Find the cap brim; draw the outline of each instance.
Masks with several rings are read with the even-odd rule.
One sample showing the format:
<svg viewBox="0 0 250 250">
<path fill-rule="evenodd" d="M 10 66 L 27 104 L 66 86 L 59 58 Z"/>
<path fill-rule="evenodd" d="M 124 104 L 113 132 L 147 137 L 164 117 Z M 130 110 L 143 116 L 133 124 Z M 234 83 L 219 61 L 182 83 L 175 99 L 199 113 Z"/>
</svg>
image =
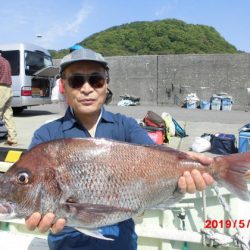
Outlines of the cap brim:
<svg viewBox="0 0 250 250">
<path fill-rule="evenodd" d="M 78 60 L 73 60 L 69 62 L 62 63 L 60 66 L 60 73 L 61 73 L 68 67 L 72 64 L 76 62 L 86 61 L 89 62 L 95 62 L 101 64 L 106 70 L 108 67 L 108 63 L 106 62 L 96 60 L 82 59 L 83 60 L 76 59 Z"/>
</svg>

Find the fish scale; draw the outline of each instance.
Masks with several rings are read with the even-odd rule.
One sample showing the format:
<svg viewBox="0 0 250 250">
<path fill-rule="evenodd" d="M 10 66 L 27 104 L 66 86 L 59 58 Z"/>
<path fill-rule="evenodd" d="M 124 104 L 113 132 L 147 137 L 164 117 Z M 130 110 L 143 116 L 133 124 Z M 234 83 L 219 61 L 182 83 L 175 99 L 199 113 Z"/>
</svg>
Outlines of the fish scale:
<svg viewBox="0 0 250 250">
<path fill-rule="evenodd" d="M 65 217 L 69 226 L 88 228 L 97 228 L 113 224 L 130 218 L 146 209 L 161 206 L 166 207 L 180 200 L 182 196 L 177 189 L 177 182 L 183 172 L 195 169 L 211 174 L 219 183 L 224 183 L 229 190 L 244 200 L 250 200 L 246 182 L 250 177 L 250 152 L 246 153 L 220 157 L 215 157 L 211 165 L 205 166 L 198 162 L 193 160 L 185 153 L 163 146 L 145 146 L 132 144 L 104 139 L 92 139 L 71 138 L 52 141 L 40 144 L 27 152 L 0 178 L 0 216 L 6 217 L 13 213 L 17 217 L 26 217 L 36 211 L 45 213 L 49 211 L 55 213 L 57 217 Z"/>
</svg>

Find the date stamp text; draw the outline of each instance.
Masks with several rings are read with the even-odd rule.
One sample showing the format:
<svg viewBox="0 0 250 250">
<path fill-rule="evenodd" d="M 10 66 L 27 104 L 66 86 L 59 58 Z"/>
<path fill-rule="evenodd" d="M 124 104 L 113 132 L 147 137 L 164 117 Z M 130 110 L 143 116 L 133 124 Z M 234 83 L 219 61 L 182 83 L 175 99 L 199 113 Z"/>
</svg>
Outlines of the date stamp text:
<svg viewBox="0 0 250 250">
<path fill-rule="evenodd" d="M 211 229 L 220 228 L 250 228 L 250 219 L 248 220 L 241 219 L 237 220 L 238 219 L 231 221 L 233 220 L 227 219 L 228 220 L 224 220 L 206 219 L 204 227 L 207 228 L 213 228 Z"/>
</svg>

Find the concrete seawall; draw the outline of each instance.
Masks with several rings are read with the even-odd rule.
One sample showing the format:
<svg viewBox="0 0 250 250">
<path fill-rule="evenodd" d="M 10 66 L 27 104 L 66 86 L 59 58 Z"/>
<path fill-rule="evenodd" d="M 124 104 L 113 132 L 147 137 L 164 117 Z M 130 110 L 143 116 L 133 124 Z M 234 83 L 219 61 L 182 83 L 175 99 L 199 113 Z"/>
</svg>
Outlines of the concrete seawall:
<svg viewBox="0 0 250 250">
<path fill-rule="evenodd" d="M 233 109 L 245 109 L 250 107 L 250 53 L 243 54 L 209 54 L 203 55 L 199 54 L 193 55 L 159 55 L 131 56 L 118 56 L 106 58 L 109 63 L 110 69 L 110 75 L 111 79 L 110 86 L 114 94 L 113 103 L 117 103 L 120 99 L 120 95 L 126 94 L 140 96 L 142 105 L 155 105 L 180 104 L 187 94 L 195 91 L 200 99 L 209 99 L 214 94 L 221 92 L 225 92 L 232 96 L 234 101 Z M 55 64 L 59 64 L 59 60 L 55 60 Z"/>
</svg>

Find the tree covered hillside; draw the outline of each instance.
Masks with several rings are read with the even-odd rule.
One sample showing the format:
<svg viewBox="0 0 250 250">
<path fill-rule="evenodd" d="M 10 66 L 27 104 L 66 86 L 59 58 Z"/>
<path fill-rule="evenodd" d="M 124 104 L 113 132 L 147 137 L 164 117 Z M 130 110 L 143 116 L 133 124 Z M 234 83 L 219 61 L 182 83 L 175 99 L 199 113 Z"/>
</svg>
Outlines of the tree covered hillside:
<svg viewBox="0 0 250 250">
<path fill-rule="evenodd" d="M 174 19 L 166 19 L 164 20 L 148 22 L 135 22 L 113 27 L 98 33 L 92 35 L 79 43 L 83 46 L 97 51 L 101 53 L 105 56 L 130 55 L 152 55 L 156 54 L 160 55 L 165 54 L 190 54 L 233 53 L 238 53 L 237 49 L 226 41 L 213 27 L 201 25 L 188 24 L 182 21 Z M 52 54 L 54 58 L 59 58 L 66 54 L 67 50 L 57 51 L 53 51 Z"/>
</svg>

